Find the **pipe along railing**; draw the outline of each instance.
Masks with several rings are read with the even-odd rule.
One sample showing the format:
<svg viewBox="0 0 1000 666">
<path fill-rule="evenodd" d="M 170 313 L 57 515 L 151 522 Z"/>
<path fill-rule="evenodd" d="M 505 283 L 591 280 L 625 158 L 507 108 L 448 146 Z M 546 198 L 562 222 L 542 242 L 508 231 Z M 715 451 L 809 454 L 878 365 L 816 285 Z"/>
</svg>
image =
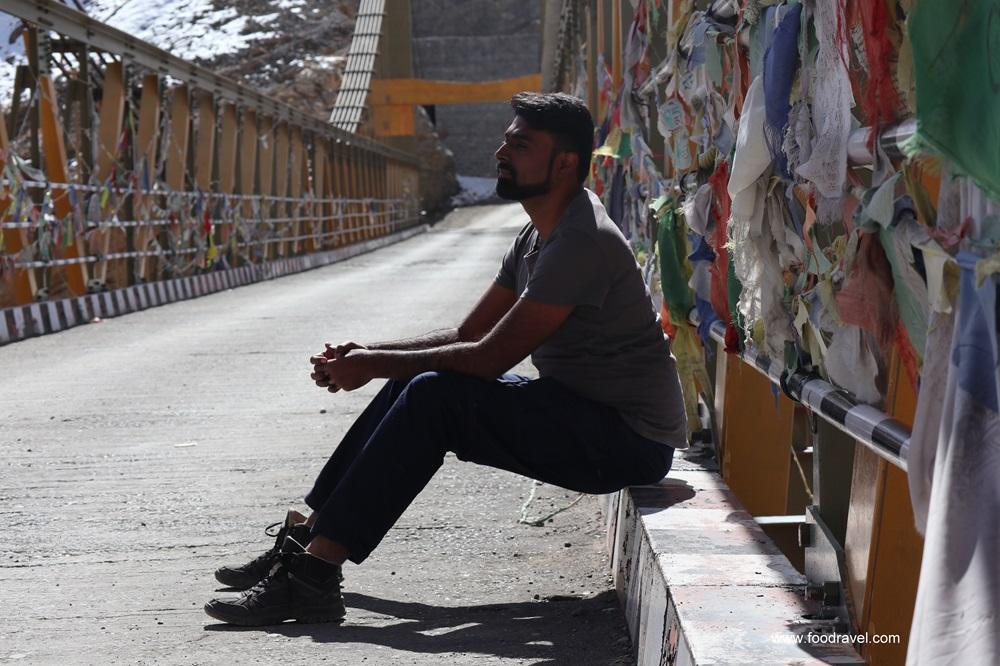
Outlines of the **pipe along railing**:
<svg viewBox="0 0 1000 666">
<path fill-rule="evenodd" d="M 845 391 L 820 378 L 816 374 L 802 371 L 788 372 L 769 357 L 752 347 L 747 347 L 739 356 L 751 366 L 766 376 L 788 396 L 795 401 L 805 405 L 814 413 L 855 439 L 884 459 L 905 471 L 910 432 L 902 423 L 870 405 L 858 403 Z M 710 326 L 710 336 L 720 344 L 725 345 L 726 324 L 716 319 Z M 693 312 L 690 320 L 695 326 L 700 322 Z"/>
</svg>

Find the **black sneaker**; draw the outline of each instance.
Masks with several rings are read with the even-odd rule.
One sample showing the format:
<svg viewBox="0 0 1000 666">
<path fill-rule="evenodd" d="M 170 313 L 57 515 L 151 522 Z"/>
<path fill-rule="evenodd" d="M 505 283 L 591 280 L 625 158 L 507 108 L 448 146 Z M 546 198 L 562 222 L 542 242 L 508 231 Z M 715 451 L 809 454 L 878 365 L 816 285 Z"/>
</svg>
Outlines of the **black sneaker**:
<svg viewBox="0 0 1000 666">
<path fill-rule="evenodd" d="M 341 567 L 308 554 L 301 545 L 289 536 L 285 543 L 272 573 L 238 597 L 230 599 L 215 599 L 206 604 L 204 609 L 209 616 L 226 623 L 242 626 L 261 626 L 279 624 L 290 619 L 305 623 L 342 622 L 346 612 L 340 588 Z"/>
<path fill-rule="evenodd" d="M 279 559 L 282 546 L 287 536 L 292 536 L 297 543 L 308 543 L 311 528 L 304 524 L 292 524 L 295 519 L 302 516 L 290 512 L 283 523 L 275 523 L 265 528 L 265 533 L 269 536 L 276 537 L 274 545 L 271 549 L 247 563 L 235 567 L 223 566 L 215 571 L 215 578 L 224 585 L 239 590 L 247 590 L 265 578 Z M 280 525 L 280 529 L 276 533 L 272 531 Z"/>
</svg>

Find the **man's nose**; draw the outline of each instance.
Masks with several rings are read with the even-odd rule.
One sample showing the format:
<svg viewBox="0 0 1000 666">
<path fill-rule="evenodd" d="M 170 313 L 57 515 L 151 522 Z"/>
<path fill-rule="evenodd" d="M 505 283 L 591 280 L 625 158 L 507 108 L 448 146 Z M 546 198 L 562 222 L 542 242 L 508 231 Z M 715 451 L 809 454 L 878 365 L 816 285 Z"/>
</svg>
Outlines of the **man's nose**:
<svg viewBox="0 0 1000 666">
<path fill-rule="evenodd" d="M 497 149 L 494 154 L 497 161 L 502 161 L 505 154 L 506 143 L 504 141 Z"/>
</svg>

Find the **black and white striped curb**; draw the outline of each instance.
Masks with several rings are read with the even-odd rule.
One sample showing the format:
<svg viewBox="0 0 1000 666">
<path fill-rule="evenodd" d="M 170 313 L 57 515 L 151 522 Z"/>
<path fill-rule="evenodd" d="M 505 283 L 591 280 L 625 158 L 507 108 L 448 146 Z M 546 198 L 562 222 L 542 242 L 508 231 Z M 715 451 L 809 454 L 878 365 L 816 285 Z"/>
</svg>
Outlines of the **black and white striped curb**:
<svg viewBox="0 0 1000 666">
<path fill-rule="evenodd" d="M 886 460 L 906 471 L 908 450 L 911 433 L 903 423 L 870 405 L 857 403 L 847 392 L 812 374 L 799 371 L 788 373 L 780 364 L 749 345 L 740 356 L 749 364 L 782 388 L 789 397 L 809 407 L 811 411 L 860 442 Z M 711 336 L 717 342 L 724 345 L 726 328 L 722 322 L 717 320 L 711 325 Z"/>
<path fill-rule="evenodd" d="M 217 271 L 186 277 L 147 283 L 84 296 L 12 307 L 0 310 L 0 346 L 32 337 L 56 332 L 99 319 L 108 318 L 196 297 L 329 265 L 409 238 L 428 229 L 428 225 L 419 225 L 394 234 L 319 253 L 310 254 L 227 270 Z"/>
</svg>

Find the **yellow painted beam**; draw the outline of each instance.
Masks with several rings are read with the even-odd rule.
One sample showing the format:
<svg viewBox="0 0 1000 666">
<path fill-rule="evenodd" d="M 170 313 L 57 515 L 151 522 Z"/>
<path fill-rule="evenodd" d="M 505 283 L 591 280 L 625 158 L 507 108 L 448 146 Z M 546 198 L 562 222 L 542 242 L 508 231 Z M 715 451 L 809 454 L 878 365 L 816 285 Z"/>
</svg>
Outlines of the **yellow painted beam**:
<svg viewBox="0 0 1000 666">
<path fill-rule="evenodd" d="M 302 234 L 302 210 L 300 206 L 303 187 L 303 172 L 304 148 L 301 129 L 293 125 L 290 130 L 290 160 L 289 170 L 290 174 L 289 197 L 293 200 L 288 208 L 290 216 L 293 220 L 291 227 L 292 238 L 290 251 L 292 256 L 300 252 L 301 244 L 298 239 Z"/>
<path fill-rule="evenodd" d="M 99 150 L 95 175 L 98 182 L 103 183 L 110 175 L 119 157 L 118 153 L 121 142 L 121 133 L 123 124 L 125 96 L 123 66 L 120 60 L 107 65 L 104 74 L 104 90 L 101 102 L 99 134 Z"/>
<path fill-rule="evenodd" d="M 378 137 L 399 136 L 412 136 L 416 134 L 415 121 L 415 106 L 411 104 L 389 104 L 372 106 L 372 125 Z"/>
<path fill-rule="evenodd" d="M 67 183 L 69 179 L 67 165 L 68 161 L 62 126 L 59 117 L 59 110 L 54 83 L 50 75 L 40 75 L 39 80 L 39 88 L 40 92 L 39 105 L 41 120 L 42 150 L 47 176 L 52 183 Z M 76 296 L 86 294 L 88 271 L 85 263 L 67 265 L 65 269 L 66 283 L 71 293 Z M 53 210 L 57 219 L 64 220 L 73 212 L 68 193 L 64 188 L 51 187 Z M 74 244 L 63 250 L 62 258 L 77 258 L 86 255 L 82 239 L 78 238 Z"/>
<path fill-rule="evenodd" d="M 595 32 L 594 17 L 589 8 L 586 12 L 586 40 L 587 74 L 588 79 L 587 88 L 587 98 L 588 106 L 592 111 L 596 109 L 595 103 L 596 93 L 596 54 L 597 50 L 594 43 L 595 37 Z"/>
<path fill-rule="evenodd" d="M 541 73 L 515 78 L 482 82 L 458 82 L 412 79 L 395 79 L 375 80 L 371 82 L 370 104 L 374 106 L 387 105 L 421 105 L 507 102 L 514 93 L 525 91 L 541 91 Z"/>
<path fill-rule="evenodd" d="M 201 92 L 199 96 L 198 121 L 195 166 L 195 183 L 200 190 L 207 193 L 212 189 L 213 162 L 215 154 L 216 124 L 216 113 L 215 102 L 211 93 Z"/>
<path fill-rule="evenodd" d="M 239 194 L 251 196 L 255 194 L 256 173 L 258 142 L 257 111 L 251 108 L 244 108 L 242 112 L 238 159 L 239 159 Z M 254 214 L 252 200 L 244 199 L 241 206 L 242 215 L 244 219 L 252 219 Z"/>
<path fill-rule="evenodd" d="M 0 280 L 0 307 L 16 304 L 25 304 L 33 302 L 37 287 L 35 269 L 16 269 L 11 296 L 4 294 L 5 284 Z M 4 230 L 0 229 L 0 238 L 4 238 L 6 242 L 0 242 L 0 247 L 5 248 L 7 254 L 16 255 L 25 247 L 30 244 L 27 229 L 20 228 Z M 4 170 L 8 153 L 10 146 L 6 129 L 6 118 L 4 113 L 0 110 L 0 173 Z M 10 217 L 12 202 L 8 186 L 4 185 L 0 190 L 0 222 L 7 221 Z"/>
<path fill-rule="evenodd" d="M 307 239 L 307 252 L 314 252 L 326 246 L 330 239 L 325 235 L 328 231 L 328 222 L 325 218 L 327 214 L 325 204 L 316 202 L 321 201 L 325 196 L 325 188 L 326 140 L 319 136 L 314 136 L 312 146 L 312 180 L 311 189 L 315 200 L 310 207 L 311 211 L 310 216 L 312 220 L 311 226 L 314 232 L 318 232 L 324 236 L 319 239 Z"/>
<path fill-rule="evenodd" d="M 348 237 L 345 231 L 347 227 L 346 217 L 347 209 L 343 201 L 346 197 L 346 180 L 345 147 L 343 143 L 339 142 L 333 146 L 332 156 L 333 178 L 333 191 L 336 198 L 340 200 L 337 204 L 338 215 L 339 219 L 335 222 L 336 228 L 340 233 L 336 236 L 336 247 L 348 244 Z"/>
<path fill-rule="evenodd" d="M 289 128 L 287 122 L 281 121 L 273 132 L 275 148 L 275 184 L 274 195 L 277 200 L 273 208 L 273 213 L 275 218 L 284 220 L 290 207 L 282 199 L 287 195 L 288 189 L 289 154 Z M 287 256 L 289 251 L 288 242 L 274 244 L 276 255 L 282 257 Z M 278 235 L 284 237 L 289 235 L 287 222 L 278 223 Z"/>
<path fill-rule="evenodd" d="M 199 191 L 209 194 L 212 190 L 213 167 L 215 154 L 215 143 L 217 132 L 217 118 L 215 101 L 211 93 L 199 91 L 198 101 L 197 132 L 195 143 L 194 183 Z M 205 252 L 199 252 L 196 257 L 197 265 L 204 266 L 206 258 Z M 214 232 L 211 227 L 205 231 L 206 237 L 206 249 L 211 242 L 208 236 Z M 197 222 L 197 228 L 202 229 L 203 222 L 200 218 Z"/>
<path fill-rule="evenodd" d="M 232 194 L 235 188 L 238 130 L 237 112 L 234 105 L 230 103 L 222 104 L 221 113 L 221 125 L 219 141 L 218 167 L 219 171 L 219 192 L 226 194 Z M 224 241 L 228 236 L 228 230 L 224 235 Z"/>
<path fill-rule="evenodd" d="M 118 160 L 124 116 L 125 92 L 124 74 L 122 62 L 117 61 L 107 65 L 104 75 L 104 88 L 101 102 L 99 136 L 99 150 L 95 175 L 98 182 L 103 184 L 112 174 Z M 106 256 L 113 251 L 121 251 L 127 249 L 127 241 L 124 230 L 107 228 L 92 231 L 95 237 L 93 242 L 100 243 L 102 255 Z M 93 277 L 102 284 L 108 285 L 109 262 L 105 260 L 93 265 Z M 123 259 L 116 260 L 116 270 L 112 271 L 113 283 L 110 288 L 128 286 L 121 283 L 121 277 L 128 274 L 124 271 L 125 264 Z M 113 235 L 116 247 L 112 247 Z M 106 215 L 102 211 L 102 219 Z"/>
<path fill-rule="evenodd" d="M 275 123 L 272 117 L 261 114 L 259 118 L 258 165 L 258 177 L 259 189 L 258 194 L 262 195 L 260 206 L 260 215 L 265 220 L 271 220 L 272 203 L 271 198 L 273 194 L 275 152 L 274 137 L 273 132 Z M 274 244 L 268 244 L 263 247 L 264 256 L 268 260 L 272 259 L 277 250 Z"/>
<path fill-rule="evenodd" d="M 186 187 L 187 155 L 188 149 L 190 122 L 190 99 L 188 87 L 183 84 L 174 87 L 170 110 L 170 127 L 171 131 L 167 147 L 166 164 L 166 182 L 170 189 L 176 192 L 185 191 Z"/>
<path fill-rule="evenodd" d="M 136 142 L 134 157 L 142 188 L 152 188 L 157 178 L 156 168 L 157 164 L 158 130 L 160 123 L 160 86 L 158 74 L 147 74 L 143 79 L 139 108 L 139 127 Z M 155 233 L 154 227 L 147 225 L 138 227 L 135 237 L 135 249 L 139 251 L 148 251 Z M 152 199 L 151 194 L 142 193 L 135 196 L 134 209 L 139 220 L 149 221 Z M 156 258 L 143 256 L 138 258 L 135 269 L 137 278 L 147 280 L 150 276 L 151 267 L 156 265 Z"/>
<path fill-rule="evenodd" d="M 622 48 L 622 7 L 621 0 L 612 0 L 612 81 L 613 91 L 618 91 L 622 83 L 622 61 L 623 57 Z"/>
<path fill-rule="evenodd" d="M 348 245 L 359 241 L 359 235 L 357 231 L 358 221 L 358 205 L 353 201 L 359 197 L 356 174 L 357 167 L 354 147 L 348 143 L 345 147 L 344 163 L 345 195 L 350 202 L 346 206 L 347 222 L 347 228 L 351 231 L 346 236 Z"/>
<path fill-rule="evenodd" d="M 723 412 L 724 446 L 722 458 L 722 474 L 728 485 L 752 515 L 780 515 L 786 513 L 789 477 L 792 463 L 790 449 L 794 424 L 794 403 L 783 394 L 773 397 L 770 380 L 751 366 L 735 357 L 728 357 L 726 362 Z"/>
<path fill-rule="evenodd" d="M 238 120 L 236 107 L 230 103 L 224 103 L 221 107 L 221 121 L 217 155 L 219 178 L 218 189 L 220 193 L 228 195 L 233 193 L 235 189 L 238 134 Z M 219 239 L 226 252 L 230 250 L 229 242 L 234 229 L 231 223 L 221 225 Z M 238 252 L 234 250 L 230 254 L 230 264 L 234 266 Z"/>
<path fill-rule="evenodd" d="M 606 35 L 607 29 L 606 22 L 607 22 L 605 9 L 599 1 L 596 10 L 596 50 L 607 64 L 607 52 Z M 600 97 L 600 91 L 597 87 L 597 60 L 595 55 L 595 62 L 594 66 L 591 70 L 591 74 L 594 79 L 597 98 L 597 113 L 595 120 L 597 124 L 602 124 L 606 116 L 606 110 L 604 101 Z"/>
</svg>

